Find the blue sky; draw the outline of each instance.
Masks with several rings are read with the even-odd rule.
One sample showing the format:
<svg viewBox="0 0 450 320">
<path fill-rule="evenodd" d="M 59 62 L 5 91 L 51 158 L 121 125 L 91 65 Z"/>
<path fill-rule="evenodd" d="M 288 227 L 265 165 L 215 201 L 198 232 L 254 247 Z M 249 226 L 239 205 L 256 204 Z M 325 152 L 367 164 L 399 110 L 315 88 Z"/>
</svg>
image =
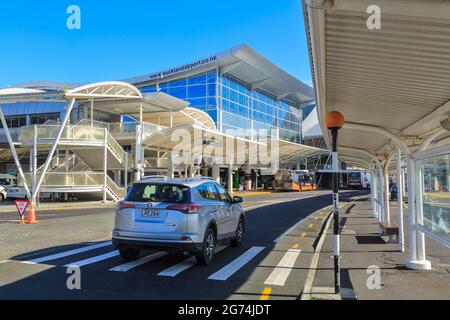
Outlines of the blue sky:
<svg viewBox="0 0 450 320">
<path fill-rule="evenodd" d="M 0 12 L 0 87 L 31 80 L 53 80 L 75 82 L 89 82 L 121 79 L 162 70 L 207 56 L 242 43 L 246 43 L 288 72 L 303 81 L 310 82 L 311 78 L 300 0 L 229 0 L 225 1 L 183 0 L 135 0 L 121 1 L 91 0 L 61 0 L 31 1 L 2 1 Z M 81 30 L 70 30 L 66 27 L 67 7 L 74 4 L 81 8 Z"/>
</svg>

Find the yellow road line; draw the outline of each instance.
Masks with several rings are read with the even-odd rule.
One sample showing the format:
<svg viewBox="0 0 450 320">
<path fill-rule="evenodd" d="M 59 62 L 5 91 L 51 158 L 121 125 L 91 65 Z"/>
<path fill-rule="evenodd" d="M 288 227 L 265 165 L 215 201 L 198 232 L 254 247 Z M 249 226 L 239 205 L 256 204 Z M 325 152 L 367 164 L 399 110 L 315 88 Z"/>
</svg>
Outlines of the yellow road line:
<svg viewBox="0 0 450 320">
<path fill-rule="evenodd" d="M 308 229 L 309 227 L 310 229 L 315 225 L 311 223 L 311 224 L 308 225 Z"/>
<path fill-rule="evenodd" d="M 300 246 L 300 244 L 295 244 L 291 247 L 294 249 L 298 249 Z"/>
<path fill-rule="evenodd" d="M 259 300 L 269 300 L 269 297 L 272 291 L 272 288 L 268 287 L 265 287 L 261 295 Z"/>
</svg>

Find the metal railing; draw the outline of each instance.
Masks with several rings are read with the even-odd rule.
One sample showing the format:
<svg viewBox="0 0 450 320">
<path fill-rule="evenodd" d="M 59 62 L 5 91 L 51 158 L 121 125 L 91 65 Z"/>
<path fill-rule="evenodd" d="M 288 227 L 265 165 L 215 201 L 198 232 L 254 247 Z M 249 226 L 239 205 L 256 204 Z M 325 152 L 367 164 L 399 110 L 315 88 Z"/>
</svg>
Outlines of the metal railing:
<svg viewBox="0 0 450 320">
<path fill-rule="evenodd" d="M 104 183 L 104 174 L 100 172 L 94 172 L 87 171 L 83 172 L 50 172 L 46 174 L 42 183 L 42 187 L 52 187 L 56 188 L 61 187 L 76 187 L 80 188 L 87 187 L 103 187 Z M 114 198 L 120 199 L 124 197 L 126 192 L 125 188 L 118 186 L 112 179 L 107 176 L 106 186 Z M 24 174 L 27 183 L 31 186 L 32 180 L 32 174 L 28 172 Z M 18 185 L 22 185 L 21 181 Z"/>
</svg>

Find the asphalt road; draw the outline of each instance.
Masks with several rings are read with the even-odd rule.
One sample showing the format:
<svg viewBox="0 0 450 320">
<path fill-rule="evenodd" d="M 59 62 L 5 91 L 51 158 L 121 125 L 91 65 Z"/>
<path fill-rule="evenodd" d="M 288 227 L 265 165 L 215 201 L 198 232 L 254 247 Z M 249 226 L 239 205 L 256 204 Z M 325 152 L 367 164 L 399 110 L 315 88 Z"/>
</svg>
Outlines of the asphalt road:
<svg viewBox="0 0 450 320">
<path fill-rule="evenodd" d="M 0 255 L 0 299 L 226 299 L 296 299 L 302 290 L 316 241 L 329 210 L 320 210 L 332 204 L 330 191 L 315 192 L 273 194 L 269 196 L 245 198 L 243 205 L 247 212 L 246 234 L 245 243 L 241 248 L 221 247 L 212 264 L 208 266 L 194 265 L 193 258 L 182 254 L 167 254 L 163 252 L 144 252 L 141 259 L 132 264 L 125 264 L 109 242 L 114 218 L 114 208 L 50 210 L 40 212 L 38 218 L 41 222 L 33 226 L 26 226 L 5 222 L 0 224 L 0 242 L 5 250 Z M 69 276 L 66 265 L 79 265 L 81 272 L 81 290 L 68 290 L 66 283 Z M 0 215 L 0 222 L 18 218 L 3 211 Z M 358 192 L 344 192 L 341 196 L 342 201 Z"/>
</svg>

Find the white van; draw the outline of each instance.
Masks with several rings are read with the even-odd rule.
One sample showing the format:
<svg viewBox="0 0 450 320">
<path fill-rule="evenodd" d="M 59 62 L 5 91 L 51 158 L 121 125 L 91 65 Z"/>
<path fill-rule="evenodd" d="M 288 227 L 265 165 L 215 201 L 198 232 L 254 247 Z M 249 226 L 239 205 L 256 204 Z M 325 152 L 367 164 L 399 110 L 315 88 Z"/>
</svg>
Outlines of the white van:
<svg viewBox="0 0 450 320">
<path fill-rule="evenodd" d="M 14 187 L 18 186 L 17 185 L 17 177 L 14 176 L 9 174 L 0 174 L 0 186 L 6 189 Z"/>
</svg>

